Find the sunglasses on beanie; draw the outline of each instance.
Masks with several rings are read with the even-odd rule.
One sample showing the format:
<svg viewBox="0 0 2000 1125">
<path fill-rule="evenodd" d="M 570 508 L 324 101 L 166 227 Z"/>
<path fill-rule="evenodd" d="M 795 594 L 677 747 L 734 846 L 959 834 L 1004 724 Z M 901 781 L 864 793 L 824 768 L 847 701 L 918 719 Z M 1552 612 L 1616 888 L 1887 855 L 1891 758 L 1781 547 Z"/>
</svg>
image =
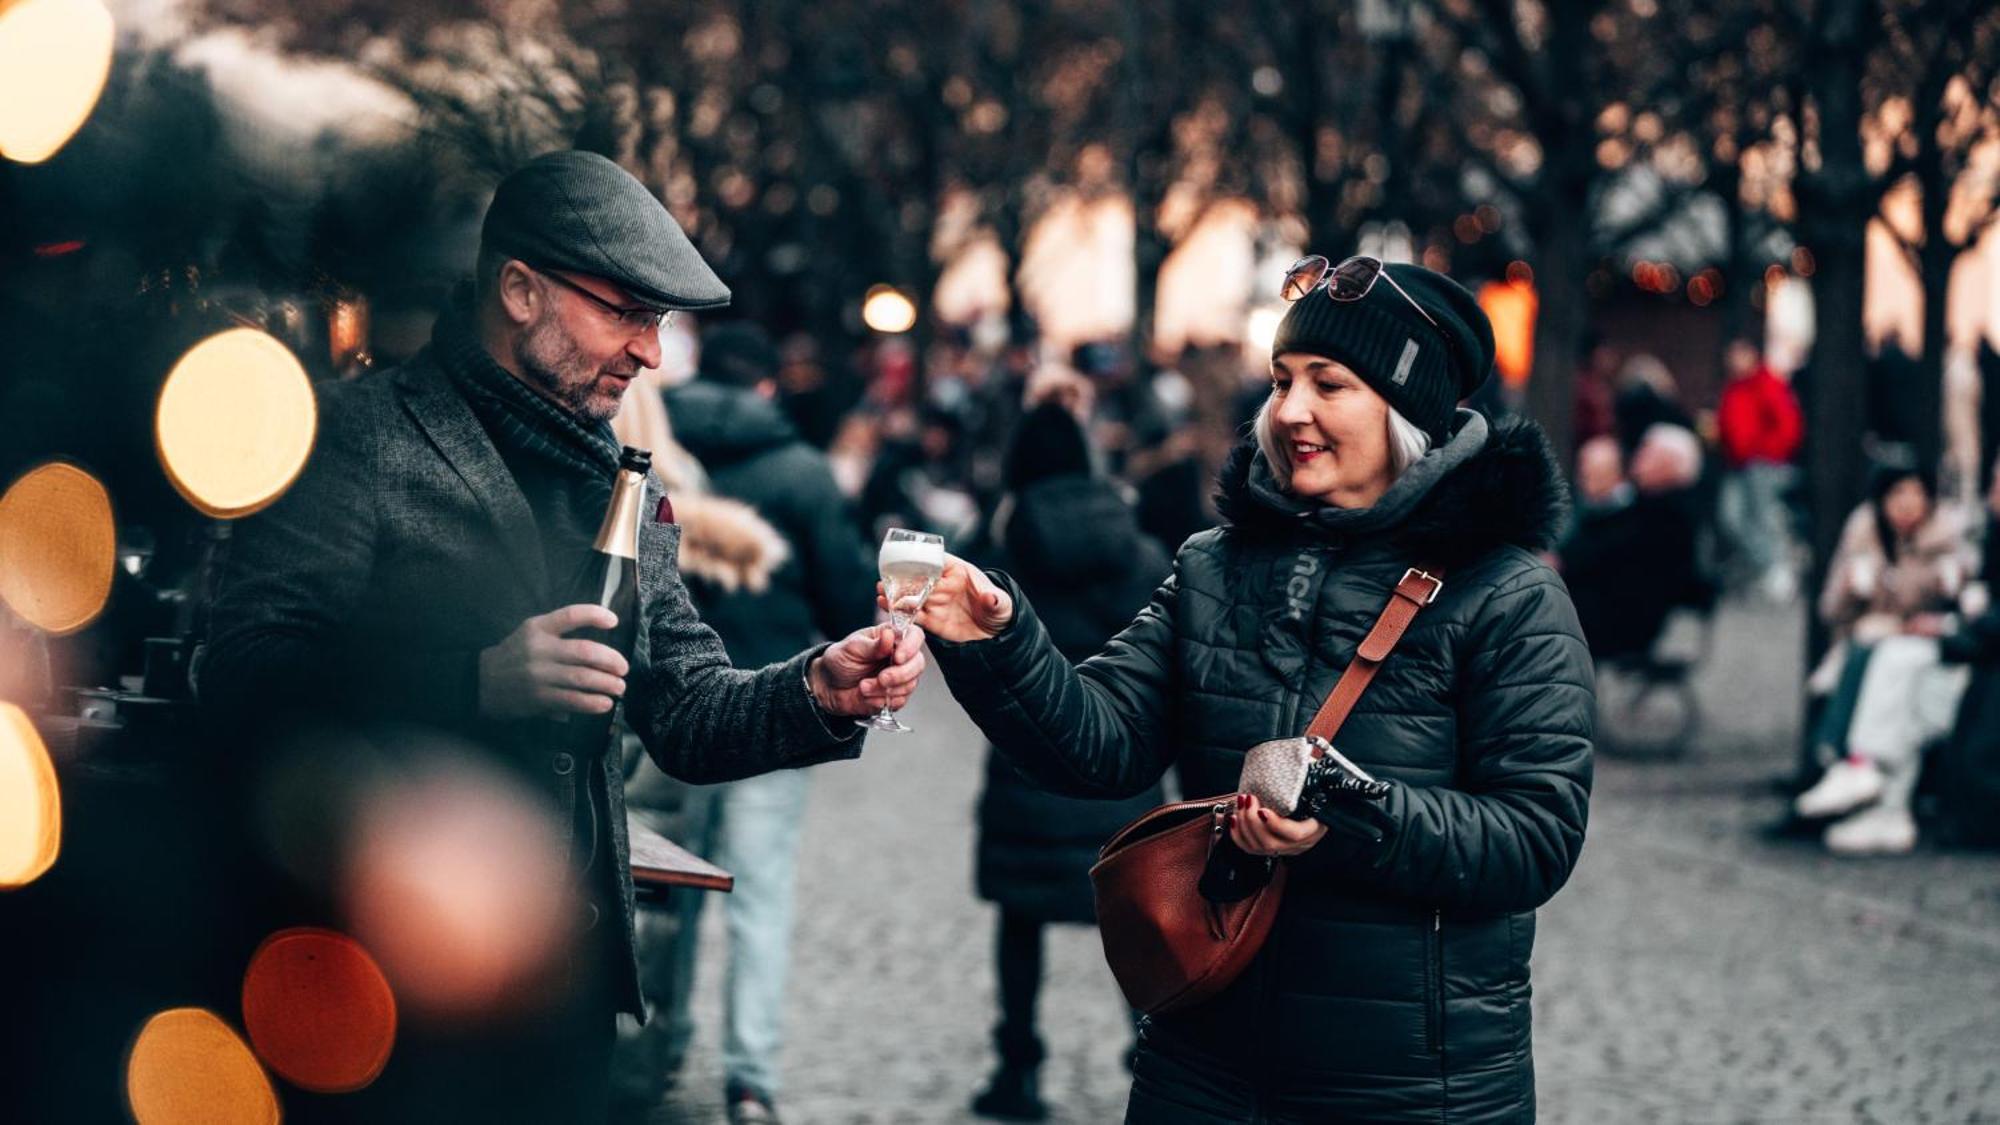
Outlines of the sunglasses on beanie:
<svg viewBox="0 0 2000 1125">
<path fill-rule="evenodd" d="M 1390 276 L 1382 259 L 1366 255 L 1355 255 L 1334 266 L 1325 256 L 1314 254 L 1301 258 L 1286 270 L 1280 291 L 1281 298 L 1289 302 L 1295 302 L 1322 288 L 1329 299 L 1337 303 L 1353 303 L 1365 298 L 1378 281 L 1384 281 L 1431 325 L 1450 353 L 1456 356 L 1456 345 L 1435 318 Z"/>
</svg>

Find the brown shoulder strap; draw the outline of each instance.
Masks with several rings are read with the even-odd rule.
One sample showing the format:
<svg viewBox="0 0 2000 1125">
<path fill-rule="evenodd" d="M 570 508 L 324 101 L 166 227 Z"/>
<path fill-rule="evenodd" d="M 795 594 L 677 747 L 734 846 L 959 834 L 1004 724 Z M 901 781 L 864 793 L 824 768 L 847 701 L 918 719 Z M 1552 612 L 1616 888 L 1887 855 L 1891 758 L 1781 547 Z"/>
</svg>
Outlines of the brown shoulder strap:
<svg viewBox="0 0 2000 1125">
<path fill-rule="evenodd" d="M 1374 626 L 1359 646 L 1356 656 L 1321 706 L 1305 733 L 1330 742 L 1381 665 L 1399 641 L 1420 609 L 1434 600 L 1442 590 L 1442 568 L 1430 567 L 1425 569 L 1413 568 L 1406 571 Z"/>
</svg>

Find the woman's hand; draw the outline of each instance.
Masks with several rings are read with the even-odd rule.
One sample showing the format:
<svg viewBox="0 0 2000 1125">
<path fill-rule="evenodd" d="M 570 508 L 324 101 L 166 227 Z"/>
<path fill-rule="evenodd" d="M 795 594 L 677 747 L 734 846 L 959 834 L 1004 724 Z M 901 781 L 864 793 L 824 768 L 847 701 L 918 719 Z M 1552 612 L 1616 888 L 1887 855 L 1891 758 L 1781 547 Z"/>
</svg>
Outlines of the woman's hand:
<svg viewBox="0 0 2000 1125">
<path fill-rule="evenodd" d="M 979 569 L 948 553 L 942 574 L 913 621 L 927 634 L 955 644 L 992 638 L 1011 621 L 1013 613 L 1012 599 Z M 885 610 L 891 610 L 878 584 L 878 604 Z"/>
<path fill-rule="evenodd" d="M 1230 819 L 1231 840 L 1246 853 L 1264 856 L 1290 856 L 1304 853 L 1318 844 L 1328 830 L 1326 825 L 1315 819 L 1293 820 L 1274 813 L 1249 794 L 1238 793 L 1234 814 Z"/>
</svg>

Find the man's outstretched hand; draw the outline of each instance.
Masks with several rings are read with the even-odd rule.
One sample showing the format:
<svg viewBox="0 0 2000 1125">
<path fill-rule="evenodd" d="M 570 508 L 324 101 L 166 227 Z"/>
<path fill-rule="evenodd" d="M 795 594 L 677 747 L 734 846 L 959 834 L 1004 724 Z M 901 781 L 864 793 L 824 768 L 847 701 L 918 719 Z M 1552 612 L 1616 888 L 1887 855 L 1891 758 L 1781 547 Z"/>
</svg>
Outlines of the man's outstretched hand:
<svg viewBox="0 0 2000 1125">
<path fill-rule="evenodd" d="M 810 666 L 807 677 L 820 708 L 831 714 L 858 717 L 878 712 L 884 707 L 899 709 L 908 701 L 925 667 L 923 629 L 914 626 L 907 628 L 899 642 L 890 624 L 861 628 L 825 650 Z"/>
</svg>

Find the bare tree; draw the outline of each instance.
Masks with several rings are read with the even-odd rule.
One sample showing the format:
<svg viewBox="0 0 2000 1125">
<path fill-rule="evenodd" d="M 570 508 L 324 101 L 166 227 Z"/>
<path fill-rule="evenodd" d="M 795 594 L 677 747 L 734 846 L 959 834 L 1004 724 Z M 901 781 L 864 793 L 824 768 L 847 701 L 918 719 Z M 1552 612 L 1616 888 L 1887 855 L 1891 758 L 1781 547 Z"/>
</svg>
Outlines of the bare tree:
<svg viewBox="0 0 2000 1125">
<path fill-rule="evenodd" d="M 1895 0 L 1885 6 L 1883 46 L 1871 58 L 1869 84 L 1877 88 L 1875 126 L 1892 132 L 1880 140 L 1893 153 L 1878 180 L 1885 205 L 1894 189 L 1906 183 L 1918 194 L 1917 225 L 1911 229 L 1885 211 L 1883 216 L 1920 279 L 1924 297 L 1923 343 L 1916 385 L 1899 392 L 1918 396 L 1916 444 L 1926 463 L 1935 464 L 1942 447 L 1942 381 L 1947 343 L 1947 296 L 1954 263 L 2000 218 L 2000 177 L 1977 182 L 1969 175 L 1974 148 L 2000 138 L 2000 8 L 1977 0 Z"/>
</svg>

